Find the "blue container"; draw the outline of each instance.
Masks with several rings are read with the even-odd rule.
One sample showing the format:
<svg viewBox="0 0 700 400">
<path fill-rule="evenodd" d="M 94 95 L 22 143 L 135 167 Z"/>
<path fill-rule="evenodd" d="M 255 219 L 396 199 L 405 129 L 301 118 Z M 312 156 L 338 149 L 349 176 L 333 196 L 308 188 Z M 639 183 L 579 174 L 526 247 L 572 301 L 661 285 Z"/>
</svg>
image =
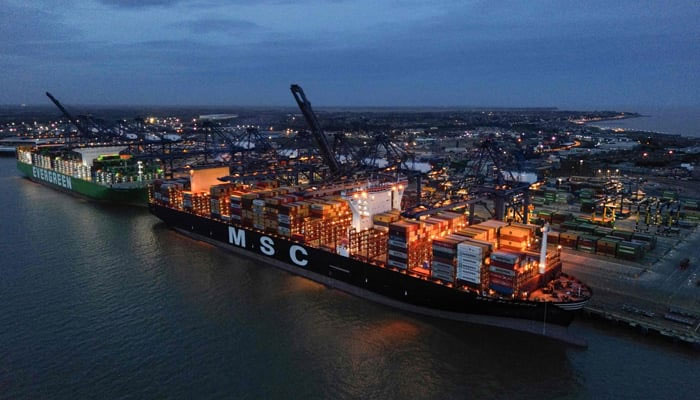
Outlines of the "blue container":
<svg viewBox="0 0 700 400">
<path fill-rule="evenodd" d="M 499 293 L 507 295 L 512 295 L 513 293 L 513 288 L 508 287 L 492 283 L 491 282 L 490 287 L 491 289 Z"/>
</svg>

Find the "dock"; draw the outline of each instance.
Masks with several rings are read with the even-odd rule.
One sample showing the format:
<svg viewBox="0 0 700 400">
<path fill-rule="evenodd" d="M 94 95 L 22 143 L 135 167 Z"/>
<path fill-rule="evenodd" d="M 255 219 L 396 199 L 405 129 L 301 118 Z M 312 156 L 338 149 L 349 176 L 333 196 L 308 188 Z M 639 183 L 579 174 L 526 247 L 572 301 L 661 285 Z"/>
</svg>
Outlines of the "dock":
<svg viewBox="0 0 700 400">
<path fill-rule="evenodd" d="M 657 248 L 645 256 L 641 262 L 632 262 L 594 254 L 586 254 L 568 249 L 562 250 L 562 259 L 564 263 L 564 271 L 582 278 L 594 289 L 594 297 L 584 310 L 584 316 L 610 321 L 628 326 L 644 334 L 656 334 L 672 340 L 689 344 L 696 347 L 700 346 L 700 287 L 698 283 L 700 272 L 697 248 L 700 243 L 700 227 L 692 230 L 684 230 L 679 237 L 669 237 L 659 236 Z M 687 257 L 690 261 L 689 266 L 683 269 L 679 265 L 681 260 Z"/>
</svg>

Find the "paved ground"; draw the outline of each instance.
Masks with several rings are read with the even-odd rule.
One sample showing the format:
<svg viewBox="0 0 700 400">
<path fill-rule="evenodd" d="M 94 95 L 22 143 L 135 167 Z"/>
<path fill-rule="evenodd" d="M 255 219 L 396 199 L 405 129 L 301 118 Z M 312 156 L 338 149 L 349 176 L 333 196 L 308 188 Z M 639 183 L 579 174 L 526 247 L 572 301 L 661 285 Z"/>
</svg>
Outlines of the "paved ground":
<svg viewBox="0 0 700 400">
<path fill-rule="evenodd" d="M 670 307 L 677 307 L 700 317 L 700 287 L 695 284 L 700 277 L 700 229 L 682 231 L 681 237 L 659 237 L 656 249 L 645 257 L 641 263 L 634 263 L 603 256 L 582 253 L 563 248 L 562 257 L 565 271 L 579 278 L 593 288 L 594 296 L 591 302 L 591 307 L 610 312 L 626 314 L 639 320 L 667 326 L 671 328 L 700 334 L 700 321 L 692 327 L 666 320 L 662 317 Z M 679 269 L 679 261 L 686 257 L 690 258 L 690 267 L 685 270 Z"/>
</svg>

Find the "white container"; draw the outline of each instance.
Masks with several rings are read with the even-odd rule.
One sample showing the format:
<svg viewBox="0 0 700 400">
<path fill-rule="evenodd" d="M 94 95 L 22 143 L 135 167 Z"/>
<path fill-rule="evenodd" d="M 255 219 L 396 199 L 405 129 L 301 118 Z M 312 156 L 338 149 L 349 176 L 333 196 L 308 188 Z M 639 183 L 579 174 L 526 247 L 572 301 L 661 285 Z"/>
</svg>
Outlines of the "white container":
<svg viewBox="0 0 700 400">
<path fill-rule="evenodd" d="M 406 258 L 407 260 L 407 254 L 393 250 L 388 250 L 388 254 L 391 256 L 401 258 L 405 260 Z"/>
<path fill-rule="evenodd" d="M 387 263 L 390 266 L 392 266 L 403 269 L 406 269 L 407 267 L 406 263 L 399 262 L 392 259 L 389 259 Z"/>
<path fill-rule="evenodd" d="M 490 257 L 492 260 L 505 263 L 512 264 L 516 264 L 519 260 L 520 257 L 518 255 L 509 253 L 501 252 L 493 252 Z"/>
<path fill-rule="evenodd" d="M 407 246 L 405 242 L 392 239 L 389 239 L 389 245 L 405 248 L 407 247 Z"/>
<path fill-rule="evenodd" d="M 457 275 L 457 279 L 465 281 L 471 283 L 475 284 L 479 284 L 481 283 L 480 276 L 479 274 L 467 274 L 458 272 Z"/>
</svg>

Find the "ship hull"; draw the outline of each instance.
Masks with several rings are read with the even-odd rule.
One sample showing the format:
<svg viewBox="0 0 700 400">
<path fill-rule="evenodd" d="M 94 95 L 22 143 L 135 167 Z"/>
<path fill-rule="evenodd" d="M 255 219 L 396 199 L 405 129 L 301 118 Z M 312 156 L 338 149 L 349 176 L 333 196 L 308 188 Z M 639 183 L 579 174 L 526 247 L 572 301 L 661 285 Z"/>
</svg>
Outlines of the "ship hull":
<svg viewBox="0 0 700 400">
<path fill-rule="evenodd" d="M 435 317 L 518 330 L 546 336 L 577 345 L 585 345 L 584 341 L 569 334 L 567 328 L 584 305 L 566 304 L 569 309 L 562 308 L 553 303 L 536 302 L 502 299 L 482 296 L 476 293 L 455 289 L 398 271 L 377 266 L 354 258 L 350 258 L 292 241 L 287 238 L 236 225 L 151 203 L 148 207 L 152 213 L 174 229 L 193 238 L 210 243 L 250 258 L 256 259 L 296 274 L 361 297 L 404 310 Z"/>
<path fill-rule="evenodd" d="M 146 187 L 130 188 L 116 188 L 98 184 L 93 182 L 66 175 L 50 170 L 17 161 L 17 167 L 21 173 L 29 179 L 33 181 L 58 190 L 76 195 L 93 200 L 119 204 L 143 206 L 147 206 L 148 194 Z"/>
</svg>

